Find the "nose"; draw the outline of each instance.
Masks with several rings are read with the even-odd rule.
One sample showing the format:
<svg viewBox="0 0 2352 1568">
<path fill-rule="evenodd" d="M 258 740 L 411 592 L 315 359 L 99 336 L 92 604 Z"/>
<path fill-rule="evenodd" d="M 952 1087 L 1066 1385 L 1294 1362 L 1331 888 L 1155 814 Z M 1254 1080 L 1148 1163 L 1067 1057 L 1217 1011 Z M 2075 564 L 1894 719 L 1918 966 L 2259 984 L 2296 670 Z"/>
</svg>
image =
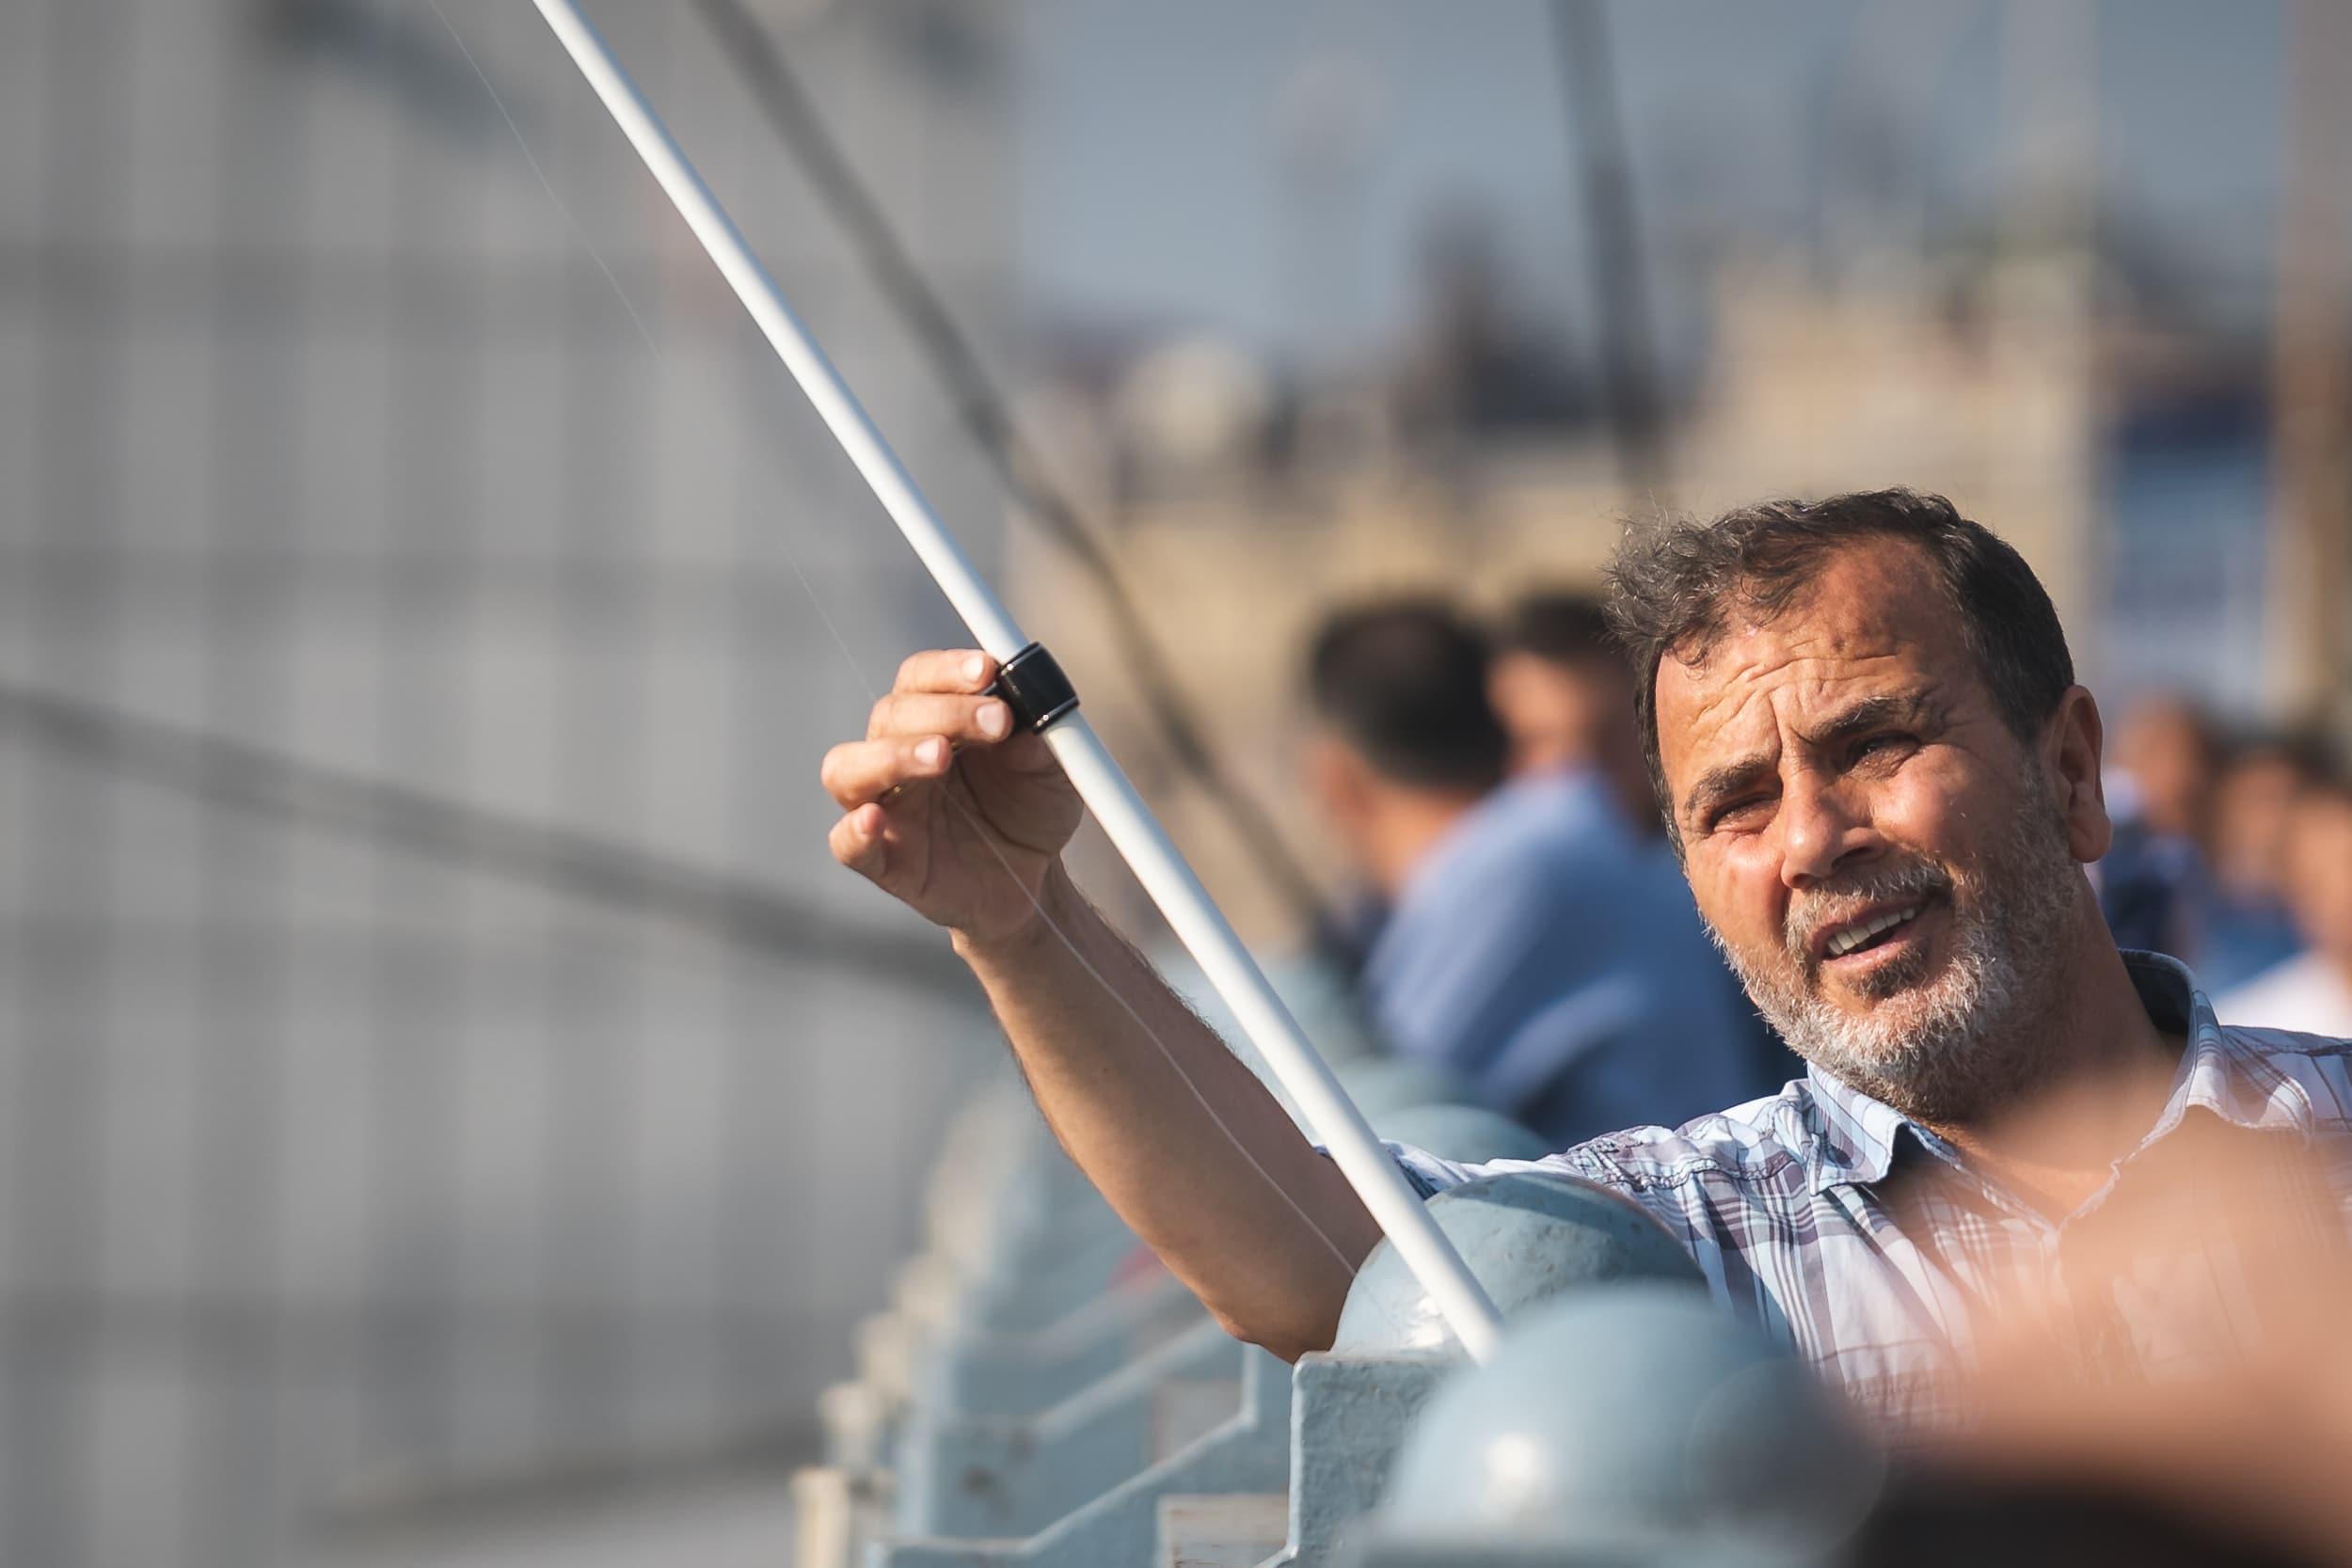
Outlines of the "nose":
<svg viewBox="0 0 2352 1568">
<path fill-rule="evenodd" d="M 1806 771 L 1784 784 L 1784 795 L 1774 821 L 1781 834 L 1781 880 L 1791 890 L 1804 889 L 1834 876 L 1849 860 L 1873 852 L 1879 840 L 1867 814 L 1841 784 Z"/>
</svg>

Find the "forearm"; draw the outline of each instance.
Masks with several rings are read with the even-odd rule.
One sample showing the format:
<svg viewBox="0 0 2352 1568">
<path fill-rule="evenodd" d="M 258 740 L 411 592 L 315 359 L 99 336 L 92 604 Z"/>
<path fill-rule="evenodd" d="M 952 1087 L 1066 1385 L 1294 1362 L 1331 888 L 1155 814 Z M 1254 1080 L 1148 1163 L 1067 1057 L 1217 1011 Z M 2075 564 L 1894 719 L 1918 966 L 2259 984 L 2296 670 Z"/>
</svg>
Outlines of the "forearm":
<svg viewBox="0 0 2352 1568">
<path fill-rule="evenodd" d="M 1327 1345 L 1355 1267 L 1379 1238 L 1376 1226 L 1331 1162 L 1315 1153 L 1271 1094 L 1085 901 L 1058 868 L 1047 879 L 1042 902 L 1047 919 L 997 944 L 957 943 L 986 989 L 1047 1121 L 1067 1152 L 1168 1267 L 1235 1333 L 1289 1356 Z"/>
</svg>

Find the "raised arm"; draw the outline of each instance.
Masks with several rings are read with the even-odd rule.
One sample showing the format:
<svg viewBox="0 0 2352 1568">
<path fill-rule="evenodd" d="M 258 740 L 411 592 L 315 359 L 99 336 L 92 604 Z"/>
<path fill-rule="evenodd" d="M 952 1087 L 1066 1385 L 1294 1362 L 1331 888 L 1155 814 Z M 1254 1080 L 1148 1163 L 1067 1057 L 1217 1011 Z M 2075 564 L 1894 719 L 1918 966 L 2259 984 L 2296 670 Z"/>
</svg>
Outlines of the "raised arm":
<svg viewBox="0 0 2352 1568">
<path fill-rule="evenodd" d="M 1334 1165 L 1315 1153 L 1273 1097 L 1078 894 L 1059 860 L 1082 808 L 1043 743 L 1033 736 L 1008 736 L 1012 718 L 1003 703 L 980 695 L 995 672 L 985 654 L 957 651 L 914 655 L 872 712 L 866 739 L 834 747 L 823 761 L 824 786 L 845 812 L 830 836 L 834 857 L 953 934 L 956 948 L 981 981 L 1056 1137 L 1110 1203 L 1232 1332 L 1288 1357 L 1328 1345 L 1354 1268 L 1378 1240 L 1377 1227 Z"/>
</svg>

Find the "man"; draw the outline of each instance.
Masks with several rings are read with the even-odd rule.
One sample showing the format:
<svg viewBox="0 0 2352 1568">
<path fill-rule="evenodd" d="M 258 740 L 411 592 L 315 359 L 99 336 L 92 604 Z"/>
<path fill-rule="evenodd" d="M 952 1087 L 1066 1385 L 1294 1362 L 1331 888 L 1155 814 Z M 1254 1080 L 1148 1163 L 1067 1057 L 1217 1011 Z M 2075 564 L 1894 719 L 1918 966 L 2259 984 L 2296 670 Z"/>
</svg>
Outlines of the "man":
<svg viewBox="0 0 2352 1568">
<path fill-rule="evenodd" d="M 1488 653 L 1483 637 L 1442 604 L 1409 599 L 1355 609 L 1331 617 L 1314 640 L 1308 663 L 1313 722 L 1303 756 L 1319 815 L 1389 911 L 1365 958 L 1363 986 L 1376 1029 L 1397 1051 L 1452 1069 L 1489 1103 L 1563 1145 L 1623 1126 L 1675 1122 L 1768 1091 L 1745 1002 L 1709 947 L 1678 875 L 1669 882 L 1626 830 L 1606 784 L 1586 770 L 1561 768 L 1502 783 L 1506 737 L 1487 700 Z"/>
<path fill-rule="evenodd" d="M 1572 593 L 1543 593 L 1524 598 L 1505 616 L 1488 684 L 1491 700 L 1511 741 L 1511 769 L 1516 775 L 1587 769 L 1607 783 L 1629 831 L 1642 839 L 1658 835 L 1662 827 L 1639 742 L 1632 687 L 1598 601 Z"/>
<path fill-rule="evenodd" d="M 2293 815 L 2307 787 L 2324 781 L 2333 768 L 2325 740 L 2307 736 L 2257 735 L 2241 738 L 2229 751 L 2215 783 L 2205 878 L 2195 904 L 2195 933 L 2189 957 L 2208 988 L 2217 997 L 2296 956 L 2303 944 L 2284 893 L 2296 858 Z"/>
<path fill-rule="evenodd" d="M 1698 905 L 1767 1016 L 1811 1067 L 1779 1097 L 1685 1126 L 1618 1133 L 1568 1149 L 1549 1164 L 1630 1196 L 1687 1242 L 1719 1300 L 1766 1325 L 1897 1427 L 1948 1422 L 1946 1374 L 1965 1351 L 1989 1288 L 2020 1273 L 2062 1280 L 2076 1234 L 2145 1200 L 2142 1180 L 2213 1147 L 2312 1147 L 2327 1176 L 2324 1238 L 2340 1246 L 2352 1086 L 2343 1042 L 2223 1028 L 2177 962 L 2116 949 L 2082 868 L 2106 848 L 2099 711 L 2079 686 L 2050 600 L 2015 551 L 1938 499 L 1888 491 L 1745 508 L 1705 526 L 1667 522 L 1629 534 L 1613 566 L 1615 621 L 1635 667 L 1645 752 Z M 913 658 L 863 741 L 829 753 L 825 780 L 847 812 L 832 837 L 836 856 L 943 925 L 987 988 L 1057 1135 L 1128 1221 L 1233 1332 L 1290 1356 L 1328 1343 L 1353 1267 L 1377 1238 L 1367 1212 L 1253 1078 L 1184 1013 L 1073 892 L 1057 859 L 1080 810 L 1037 739 L 1004 740 L 1009 716 L 977 695 L 990 672 L 977 655 Z M 2173 1326 L 2191 1302 L 2230 1324 L 2265 1307 L 2227 1295 L 2230 1269 L 2210 1258 L 2149 1260 L 2150 1274 L 2100 1288 L 2096 1354 L 2156 1372 L 2189 1352 Z M 1405 1169 L 1431 1192 L 1478 1170 L 1401 1150 Z M 2021 1114 L 2037 1099 L 2073 1099 L 2076 1113 L 2051 1120 Z"/>
<path fill-rule="evenodd" d="M 1311 721 L 1300 752 L 1302 783 L 1319 823 L 1343 852 L 1364 897 L 1345 934 L 1358 953 L 1369 956 L 1415 865 L 1502 782 L 1506 739 L 1483 691 L 1489 654 L 1482 637 L 1449 608 L 1433 600 L 1400 599 L 1346 610 L 1327 617 L 1316 630 L 1305 657 L 1305 697 Z"/>
<path fill-rule="evenodd" d="M 2313 774 L 2297 794 L 2288 816 L 2287 835 L 2292 847 L 2283 869 L 2285 899 L 2309 950 L 2217 996 L 2217 1011 L 2233 1024 L 2339 1035 L 2352 1034 L 2352 775 L 2335 770 Z"/>
<path fill-rule="evenodd" d="M 2204 861 L 2218 748 L 2212 727 L 2196 705 L 2178 694 L 2159 693 L 2136 703 L 2119 728 L 2111 770 L 2106 784 L 2113 827 L 2112 843 L 2096 879 L 2105 916 L 2119 942 L 2179 954 L 2191 954 L 2200 923 L 2201 894 L 2207 877 Z"/>
</svg>

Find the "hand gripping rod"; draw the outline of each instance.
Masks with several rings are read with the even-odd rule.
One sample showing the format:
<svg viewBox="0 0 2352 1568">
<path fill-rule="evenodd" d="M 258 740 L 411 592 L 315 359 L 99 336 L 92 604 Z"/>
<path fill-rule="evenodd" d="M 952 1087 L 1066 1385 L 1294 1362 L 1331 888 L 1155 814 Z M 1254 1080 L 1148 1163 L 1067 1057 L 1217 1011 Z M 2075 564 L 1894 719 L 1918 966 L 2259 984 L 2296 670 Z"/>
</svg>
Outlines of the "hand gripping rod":
<svg viewBox="0 0 2352 1568">
<path fill-rule="evenodd" d="M 1306 1037 L 1133 785 L 1071 699 L 1040 730 L 1082 799 L 1394 1246 L 1474 1360 L 1488 1359 L 1500 1324 L 1493 1305 Z M 790 307 L 644 96 L 574 0 L 532 0 L 541 14 L 981 647 L 1008 667 L 1032 646 L 921 493 L 843 379 Z M 1041 649 L 1022 663 L 1030 670 L 1046 663 Z"/>
</svg>

